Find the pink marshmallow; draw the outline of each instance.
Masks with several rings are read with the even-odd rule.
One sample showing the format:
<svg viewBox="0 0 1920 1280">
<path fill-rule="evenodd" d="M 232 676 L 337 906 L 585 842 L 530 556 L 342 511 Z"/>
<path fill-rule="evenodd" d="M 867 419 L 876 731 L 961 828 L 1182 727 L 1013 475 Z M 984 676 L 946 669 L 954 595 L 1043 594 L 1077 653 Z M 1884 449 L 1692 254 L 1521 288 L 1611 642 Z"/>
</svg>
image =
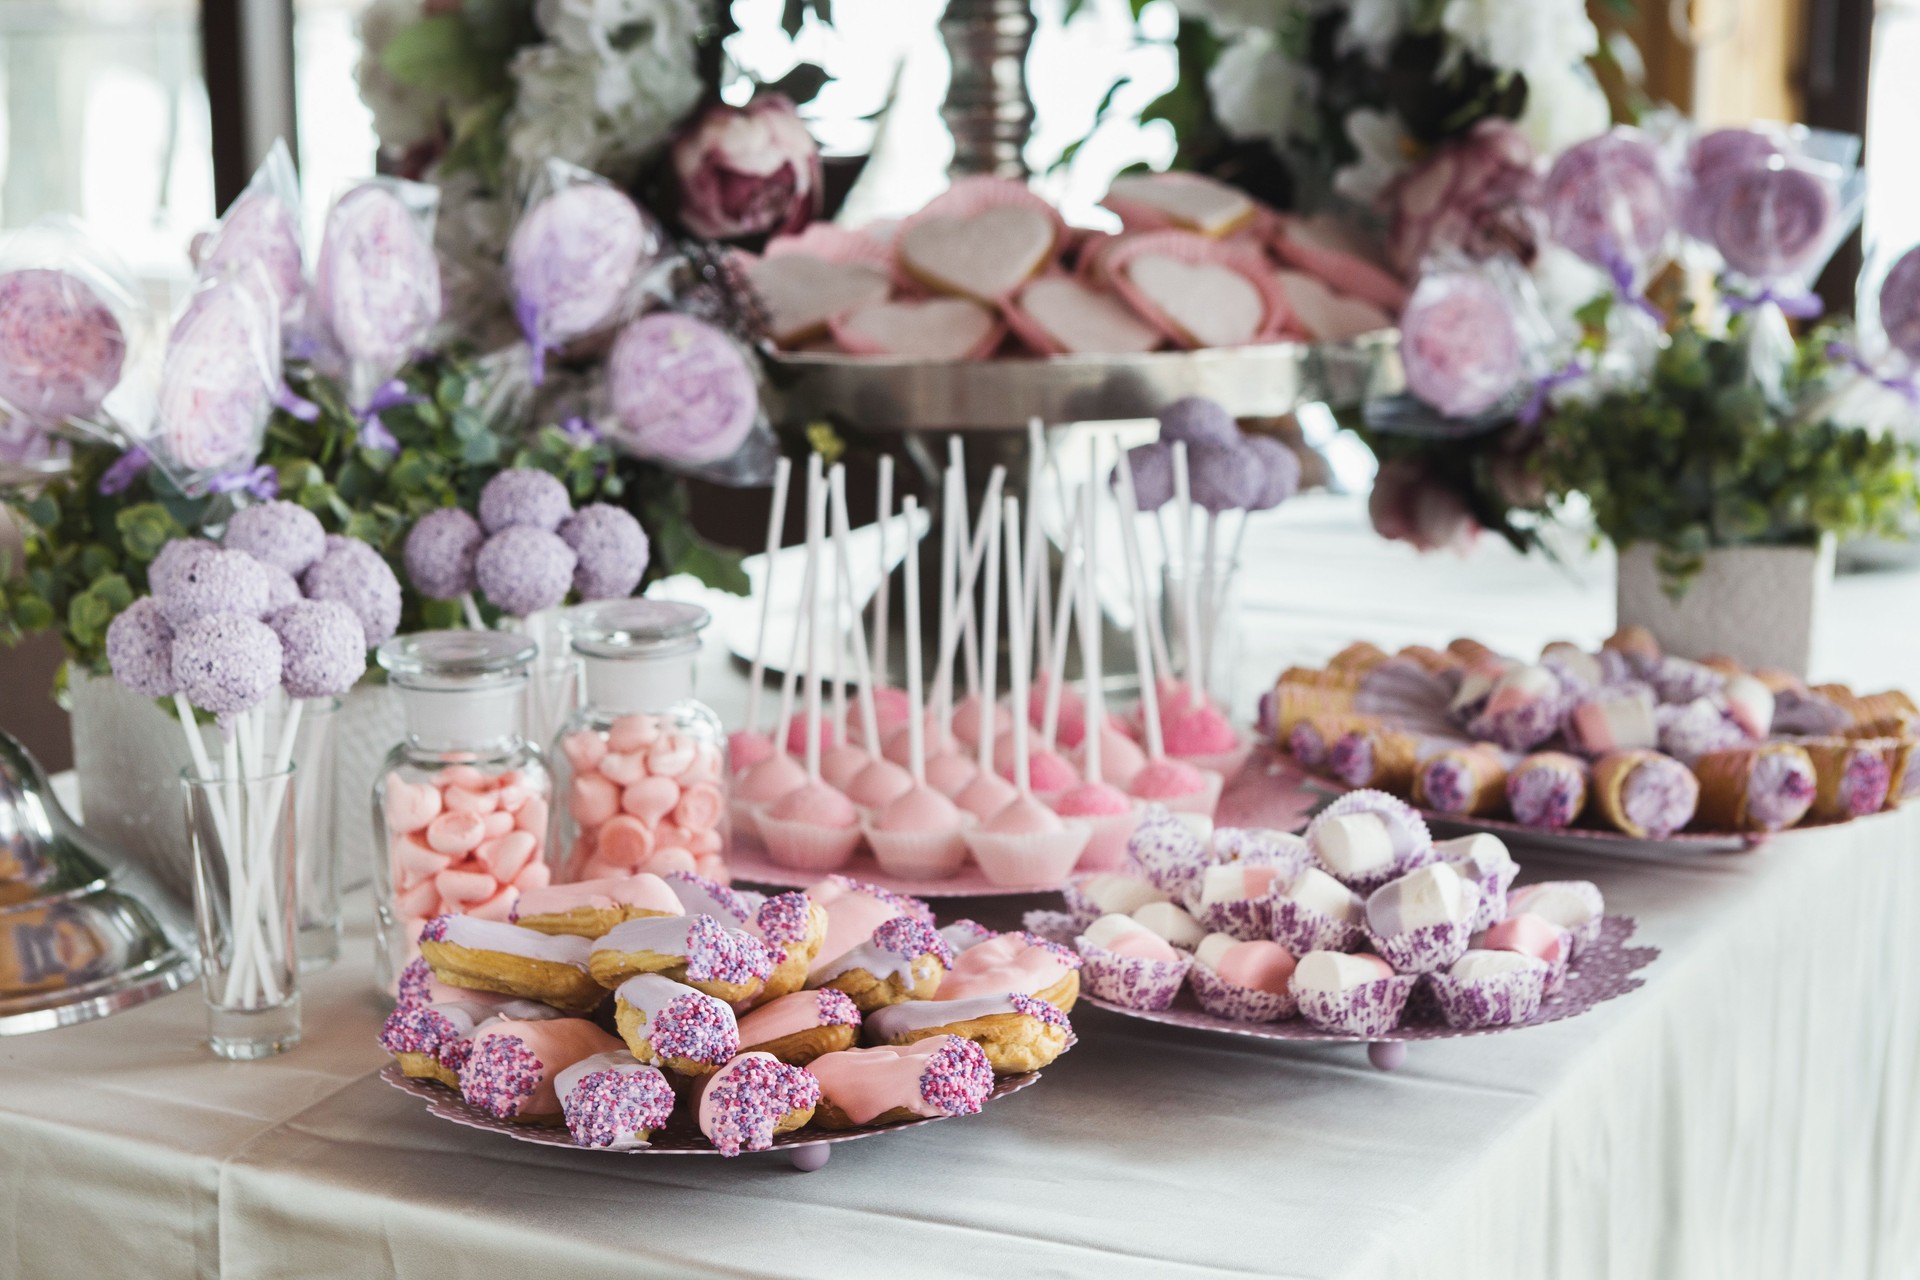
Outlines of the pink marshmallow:
<svg viewBox="0 0 1920 1280">
<path fill-rule="evenodd" d="M 609 819 L 598 830 L 595 847 L 595 857 L 599 860 L 609 862 L 630 872 L 640 867 L 653 851 L 657 843 L 655 833 L 638 819 L 630 815 L 620 814 Z"/>
<path fill-rule="evenodd" d="M 517 812 L 533 794 L 533 789 L 523 781 L 508 785 L 503 785 L 497 791 L 499 811 L 510 813 Z"/>
<path fill-rule="evenodd" d="M 663 736 L 648 748 L 646 760 L 648 771 L 657 776 L 677 777 L 685 773 L 694 762 L 695 750 L 693 744 L 681 736 L 668 734 Z"/>
<path fill-rule="evenodd" d="M 584 827 L 598 827 L 619 812 L 620 791 L 611 783 L 595 774 L 585 774 L 575 779 L 571 786 L 570 809 L 575 819 Z"/>
<path fill-rule="evenodd" d="M 625 788 L 620 797 L 620 808 L 649 826 L 659 823 L 664 816 L 675 808 L 681 797 L 681 787 L 669 777 L 647 777 Z"/>
<path fill-rule="evenodd" d="M 409 888 L 445 870 L 453 861 L 449 855 L 435 851 L 413 836 L 404 835 L 393 838 L 390 848 L 396 874 L 395 878 L 401 888 Z"/>
<path fill-rule="evenodd" d="M 539 838 L 545 838 L 549 821 L 549 806 L 543 796 L 533 795 L 514 813 L 516 829 L 530 832 Z"/>
<path fill-rule="evenodd" d="M 397 894 L 395 900 L 395 907 L 400 916 L 407 919 L 423 919 L 439 913 L 441 902 L 440 896 L 433 880 L 427 878 L 412 888 Z"/>
<path fill-rule="evenodd" d="M 476 851 L 475 857 L 487 867 L 495 879 L 502 884 L 511 882 L 538 851 L 539 844 L 531 834 L 517 831 L 483 843 Z"/>
<path fill-rule="evenodd" d="M 443 901 L 464 906 L 484 901 L 494 895 L 499 887 L 494 878 L 485 871 L 451 868 L 435 875 L 433 885 Z"/>
<path fill-rule="evenodd" d="M 647 776 L 647 763 L 645 755 L 640 752 L 628 754 L 610 752 L 601 759 L 598 768 L 599 774 L 616 785 L 624 787 L 632 785 Z"/>
<path fill-rule="evenodd" d="M 578 730 L 563 736 L 560 745 L 562 751 L 577 774 L 584 774 L 592 772 L 609 750 L 608 743 L 604 737 L 590 730 Z"/>
<path fill-rule="evenodd" d="M 447 812 L 434 819 L 426 828 L 426 842 L 434 851 L 455 856 L 463 856 L 476 848 L 486 836 L 484 820 L 476 814 L 461 812 Z"/>
<path fill-rule="evenodd" d="M 655 875 L 666 876 L 677 872 L 696 873 L 699 864 L 694 854 L 685 848 L 673 847 L 657 850 L 643 869 Z"/>
<path fill-rule="evenodd" d="M 547 887 L 551 881 L 551 869 L 544 861 L 533 861 L 524 866 L 513 882 L 513 888 L 523 894 Z"/>
<path fill-rule="evenodd" d="M 384 814 L 389 830 L 396 833 L 411 833 L 421 831 L 442 812 L 444 806 L 439 790 L 430 783 L 407 783 L 396 773 L 387 779 Z"/>
<path fill-rule="evenodd" d="M 509 922 L 512 909 L 522 890 L 512 885 L 501 887 L 485 901 L 469 906 L 463 914 L 474 918 L 500 922 Z"/>
<path fill-rule="evenodd" d="M 613 751 L 628 753 L 640 752 L 654 743 L 661 731 L 658 717 L 648 714 L 632 714 L 619 717 L 612 722 L 607 733 L 607 741 Z"/>
<path fill-rule="evenodd" d="M 444 787 L 458 787 L 476 791 L 490 789 L 493 783 L 488 777 L 475 767 L 465 764 L 452 766 L 442 771 L 439 777 L 440 784 Z"/>
<path fill-rule="evenodd" d="M 484 816 L 483 821 L 487 838 L 492 839 L 506 834 L 515 829 L 515 819 L 513 814 L 503 811 L 495 811 Z"/>
<path fill-rule="evenodd" d="M 448 811 L 470 813 L 484 816 L 497 810 L 499 803 L 497 794 L 493 790 L 477 791 L 459 787 L 448 787 L 442 795 Z"/>
</svg>

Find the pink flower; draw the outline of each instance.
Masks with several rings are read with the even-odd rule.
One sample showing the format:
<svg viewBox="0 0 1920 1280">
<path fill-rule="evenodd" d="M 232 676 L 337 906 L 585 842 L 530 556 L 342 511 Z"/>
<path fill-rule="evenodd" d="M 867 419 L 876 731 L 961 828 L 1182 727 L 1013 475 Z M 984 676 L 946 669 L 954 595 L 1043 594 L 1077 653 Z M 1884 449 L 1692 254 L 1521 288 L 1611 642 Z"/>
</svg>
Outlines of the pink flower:
<svg viewBox="0 0 1920 1280">
<path fill-rule="evenodd" d="M 821 196 L 821 163 L 817 144 L 787 97 L 769 94 L 743 109 L 718 103 L 706 109 L 674 143 L 672 155 L 679 191 L 679 218 L 688 231 L 707 239 L 728 240 L 770 233 L 799 231 L 817 214 Z"/>
<path fill-rule="evenodd" d="M 1394 266 L 1407 276 L 1417 275 L 1422 261 L 1435 251 L 1454 250 L 1482 260 L 1504 252 L 1530 265 L 1546 232 L 1537 154 L 1518 128 L 1505 119 L 1487 118 L 1469 132 L 1436 148 L 1422 163 L 1399 179 L 1386 195 L 1393 218 L 1388 250 Z"/>
<path fill-rule="evenodd" d="M 1472 548 L 1481 529 L 1460 496 L 1421 470 L 1417 464 L 1404 458 L 1384 462 L 1375 478 L 1369 502 L 1369 516 L 1376 532 L 1387 539 L 1406 541 L 1422 552 L 1446 548 L 1463 555 Z"/>
</svg>

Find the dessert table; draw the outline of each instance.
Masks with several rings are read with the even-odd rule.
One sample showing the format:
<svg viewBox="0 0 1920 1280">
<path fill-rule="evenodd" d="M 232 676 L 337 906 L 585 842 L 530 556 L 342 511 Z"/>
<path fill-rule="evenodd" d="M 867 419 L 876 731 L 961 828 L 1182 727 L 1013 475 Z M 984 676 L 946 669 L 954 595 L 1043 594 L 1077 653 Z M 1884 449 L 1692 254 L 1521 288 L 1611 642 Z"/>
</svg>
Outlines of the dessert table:
<svg viewBox="0 0 1920 1280">
<path fill-rule="evenodd" d="M 1073 1017 L 1081 1041 L 1031 1088 L 974 1117 L 842 1146 L 822 1172 L 801 1175 L 776 1154 L 730 1160 L 632 1157 L 530 1146 L 446 1124 L 380 1081 L 365 892 L 351 895 L 343 961 L 304 985 L 306 1038 L 294 1052 L 257 1064 L 223 1064 L 208 1054 L 199 994 L 191 989 L 103 1021 L 0 1043 L 0 1272 L 28 1276 L 124 1274 L 136 1250 L 143 1276 L 739 1275 L 836 1276 L 916 1274 L 1393 1276 L 1901 1276 L 1920 1261 L 1920 812 L 1920 808 L 1779 837 L 1750 853 L 1673 856 L 1515 849 L 1527 879 L 1591 877 L 1661 954 L 1642 989 L 1571 1021 L 1490 1038 L 1416 1045 L 1400 1071 L 1374 1072 L 1359 1048 L 1201 1039 L 1082 1007 Z M 1499 646 L 1597 638 L 1609 628 L 1611 575 L 1604 561 L 1565 571 L 1488 547 L 1472 562 L 1426 559 L 1370 538 L 1347 500 L 1304 500 L 1254 529 L 1248 559 L 1276 568 L 1247 584 L 1247 696 L 1286 660 L 1320 659 L 1357 636 L 1390 646 L 1469 632 Z M 1892 574 L 1842 580 L 1834 589 L 1819 669 L 1866 685 L 1920 682 L 1912 645 L 1920 579 Z M 979 900 L 966 909 L 1004 927 L 1031 901 Z M 728 715 L 735 691 L 709 679 L 702 695 Z"/>
</svg>

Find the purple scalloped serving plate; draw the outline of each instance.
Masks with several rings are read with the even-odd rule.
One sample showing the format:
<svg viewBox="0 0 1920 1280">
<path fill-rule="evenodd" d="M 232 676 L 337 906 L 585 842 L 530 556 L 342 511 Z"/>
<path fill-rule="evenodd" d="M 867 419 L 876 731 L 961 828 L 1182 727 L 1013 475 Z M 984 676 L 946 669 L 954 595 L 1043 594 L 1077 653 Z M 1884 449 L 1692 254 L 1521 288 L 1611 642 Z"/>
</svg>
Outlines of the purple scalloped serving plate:
<svg viewBox="0 0 1920 1280">
<path fill-rule="evenodd" d="M 666 1126 L 655 1132 L 649 1145 L 630 1151 L 613 1152 L 578 1145 L 563 1126 L 521 1125 L 501 1121 L 465 1102 L 458 1094 L 437 1084 L 403 1075 L 397 1064 L 389 1064 L 378 1073 L 389 1086 L 427 1102 L 430 1115 L 456 1124 L 537 1145 L 614 1155 L 722 1155 L 700 1132 L 684 1108 L 677 1108 Z M 769 1151 L 786 1153 L 796 1167 L 808 1172 L 825 1165 L 832 1144 L 884 1135 L 957 1117 L 927 1117 L 880 1126 L 866 1126 L 832 1132 L 808 1126 L 775 1138 Z M 989 1104 L 1026 1088 L 1040 1079 L 1038 1071 L 998 1079 L 988 1099 Z"/>
</svg>

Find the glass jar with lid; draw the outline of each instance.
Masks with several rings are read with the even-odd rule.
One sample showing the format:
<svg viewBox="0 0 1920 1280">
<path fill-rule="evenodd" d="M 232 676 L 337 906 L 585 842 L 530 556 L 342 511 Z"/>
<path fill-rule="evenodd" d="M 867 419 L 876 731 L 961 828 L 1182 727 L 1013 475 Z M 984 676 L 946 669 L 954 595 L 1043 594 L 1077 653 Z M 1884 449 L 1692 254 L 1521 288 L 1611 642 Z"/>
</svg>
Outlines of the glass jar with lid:
<svg viewBox="0 0 1920 1280">
<path fill-rule="evenodd" d="M 524 636 L 492 631 L 430 631 L 395 637 L 379 647 L 376 657 L 401 701 L 407 736 L 389 755 L 373 789 L 376 968 L 380 987 L 391 994 L 405 966 L 418 955 L 417 936 L 425 922 L 447 912 L 506 922 L 520 893 L 547 885 L 552 874 L 547 858 L 552 780 L 540 751 L 526 741 L 520 727 L 520 706 L 536 646 Z"/>
<path fill-rule="evenodd" d="M 567 616 L 572 642 L 583 668 L 583 703 L 558 734 L 553 751 L 558 792 L 565 800 L 555 824 L 555 852 L 564 856 L 565 879 L 582 880 L 685 870 L 724 882 L 730 784 L 725 731 L 717 714 L 693 696 L 693 673 L 709 612 L 692 604 L 636 598 L 577 606 Z"/>
</svg>

